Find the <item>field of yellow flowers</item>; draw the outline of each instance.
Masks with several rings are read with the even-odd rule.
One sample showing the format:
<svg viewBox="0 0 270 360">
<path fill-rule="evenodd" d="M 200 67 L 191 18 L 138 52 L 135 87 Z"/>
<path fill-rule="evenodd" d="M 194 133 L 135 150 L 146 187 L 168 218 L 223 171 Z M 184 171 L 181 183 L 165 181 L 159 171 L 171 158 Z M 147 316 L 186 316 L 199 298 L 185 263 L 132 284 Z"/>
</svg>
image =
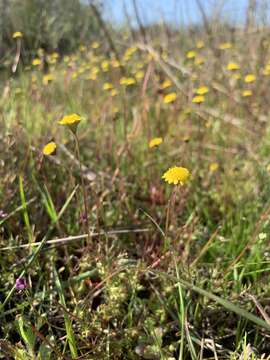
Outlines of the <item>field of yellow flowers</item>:
<svg viewBox="0 0 270 360">
<path fill-rule="evenodd" d="M 97 39 L 89 44 L 82 44 L 76 53 L 65 55 L 40 49 L 30 63 L 24 63 L 21 54 L 25 34 L 18 31 L 13 34 L 14 56 L 4 64 L 6 70 L 1 73 L 0 124 L 0 267 L 0 359 L 159 359 L 163 360 L 208 359 L 266 359 L 270 354 L 270 234 L 270 133 L 269 120 L 270 42 L 265 32 L 251 33 L 238 32 L 209 39 L 196 36 L 184 45 L 178 35 L 164 46 L 155 40 L 151 44 L 119 37 L 115 48 L 108 50 L 105 40 Z"/>
</svg>

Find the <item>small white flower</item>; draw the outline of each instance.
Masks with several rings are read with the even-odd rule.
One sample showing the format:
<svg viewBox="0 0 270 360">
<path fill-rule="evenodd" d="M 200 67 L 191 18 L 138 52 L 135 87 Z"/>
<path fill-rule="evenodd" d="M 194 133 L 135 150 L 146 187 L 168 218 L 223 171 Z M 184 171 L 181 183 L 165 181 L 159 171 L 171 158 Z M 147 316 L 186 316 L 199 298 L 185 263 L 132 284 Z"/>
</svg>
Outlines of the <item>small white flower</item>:
<svg viewBox="0 0 270 360">
<path fill-rule="evenodd" d="M 267 234 L 265 233 L 261 233 L 258 235 L 260 241 L 261 240 L 265 240 L 267 238 Z"/>
</svg>

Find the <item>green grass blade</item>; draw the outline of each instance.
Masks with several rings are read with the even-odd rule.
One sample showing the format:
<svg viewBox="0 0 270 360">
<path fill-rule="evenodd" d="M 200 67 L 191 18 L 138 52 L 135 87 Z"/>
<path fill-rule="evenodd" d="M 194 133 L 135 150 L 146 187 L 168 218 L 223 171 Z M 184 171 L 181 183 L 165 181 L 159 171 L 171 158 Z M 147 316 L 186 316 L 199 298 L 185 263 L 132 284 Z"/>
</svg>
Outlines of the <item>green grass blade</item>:
<svg viewBox="0 0 270 360">
<path fill-rule="evenodd" d="M 71 353 L 72 358 L 74 359 L 78 357 L 78 353 L 74 334 L 72 327 L 72 323 L 67 313 L 68 312 L 64 312 L 64 320 L 67 337 L 67 339 Z M 57 272 L 56 268 L 54 268 L 54 271 L 55 283 L 59 298 L 59 301 L 62 306 L 62 307 L 66 308 L 66 305 L 65 298 L 62 285 Z"/>
</svg>

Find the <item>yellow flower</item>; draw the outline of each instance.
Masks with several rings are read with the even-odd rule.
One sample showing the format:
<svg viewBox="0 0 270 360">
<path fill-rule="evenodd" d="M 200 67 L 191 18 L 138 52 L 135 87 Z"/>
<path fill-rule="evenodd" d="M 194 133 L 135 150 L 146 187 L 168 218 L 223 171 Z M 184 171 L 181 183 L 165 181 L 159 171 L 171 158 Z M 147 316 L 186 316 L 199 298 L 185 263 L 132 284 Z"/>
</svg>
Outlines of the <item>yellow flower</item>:
<svg viewBox="0 0 270 360">
<path fill-rule="evenodd" d="M 171 103 L 175 101 L 177 97 L 177 95 L 174 91 L 173 93 L 170 93 L 164 96 L 164 100 L 163 98 L 165 104 Z"/>
<path fill-rule="evenodd" d="M 187 182 L 187 181 L 190 176 L 190 174 L 189 170 L 183 167 L 174 166 L 165 172 L 162 177 L 164 180 L 170 184 L 178 185 L 176 184 L 178 184 L 182 185 Z"/>
<path fill-rule="evenodd" d="M 232 71 L 238 70 L 240 69 L 239 65 L 233 62 L 229 62 L 227 66 L 227 70 Z"/>
<path fill-rule="evenodd" d="M 121 64 L 118 60 L 114 59 L 111 61 L 111 63 L 112 67 L 117 68 L 118 68 L 122 65 Z"/>
<path fill-rule="evenodd" d="M 107 82 L 105 84 L 104 82 L 103 89 L 104 90 L 109 90 L 113 89 L 113 85 L 111 83 Z"/>
<path fill-rule="evenodd" d="M 13 39 L 20 38 L 24 37 L 23 36 L 22 32 L 18 31 L 16 32 L 14 32 L 12 36 Z"/>
<path fill-rule="evenodd" d="M 205 45 L 204 41 L 200 40 L 199 40 L 196 45 L 197 48 L 200 49 L 204 47 Z"/>
<path fill-rule="evenodd" d="M 131 77 L 126 79 L 126 84 L 127 86 L 134 85 L 136 82 L 137 81 L 133 78 Z"/>
<path fill-rule="evenodd" d="M 56 144 L 54 141 L 52 141 L 48 143 L 44 146 L 43 150 L 43 154 L 47 156 L 52 155 L 54 155 L 56 152 L 57 145 Z"/>
<path fill-rule="evenodd" d="M 199 66 L 205 63 L 205 59 L 201 57 L 199 57 L 195 58 L 195 62 L 194 60 L 195 65 Z"/>
<path fill-rule="evenodd" d="M 91 46 L 93 49 L 96 49 L 100 47 L 100 44 L 96 41 L 94 41 Z"/>
<path fill-rule="evenodd" d="M 164 89 L 165 89 L 171 86 L 172 84 L 170 80 L 169 79 L 165 80 L 161 85 L 161 88 Z"/>
<path fill-rule="evenodd" d="M 144 78 L 144 71 L 140 70 L 141 71 L 137 71 L 135 74 L 135 78 L 138 80 L 142 80 L 140 79 Z"/>
<path fill-rule="evenodd" d="M 206 86 L 202 86 L 197 89 L 196 90 L 196 94 L 199 95 L 204 95 L 208 93 L 209 92 L 209 88 Z"/>
<path fill-rule="evenodd" d="M 265 76 L 269 76 L 270 74 L 270 64 L 267 64 L 264 69 L 263 71 L 263 75 Z"/>
<path fill-rule="evenodd" d="M 120 80 L 120 85 L 128 86 L 133 85 L 137 82 L 136 81 L 134 78 L 130 77 L 131 78 L 122 77 Z"/>
<path fill-rule="evenodd" d="M 106 60 L 102 61 L 101 66 L 101 67 L 103 71 L 103 72 L 107 72 L 109 69 L 109 65 L 110 65 L 109 61 Z"/>
<path fill-rule="evenodd" d="M 220 165 L 216 162 L 214 162 L 209 165 L 209 170 L 210 172 L 214 172 L 218 170 L 219 166 Z"/>
<path fill-rule="evenodd" d="M 186 55 L 187 59 L 194 59 L 196 57 L 197 53 L 196 52 L 191 50 L 192 51 L 188 51 Z"/>
<path fill-rule="evenodd" d="M 232 48 L 232 44 L 229 42 L 224 42 L 226 43 L 222 43 L 219 45 L 219 49 L 221 50 L 225 50 L 230 49 Z"/>
<path fill-rule="evenodd" d="M 36 58 L 37 59 L 33 59 L 32 64 L 34 66 L 38 66 L 42 64 L 40 63 L 42 63 L 40 59 Z"/>
<path fill-rule="evenodd" d="M 118 95 L 118 91 L 116 89 L 112 89 L 110 93 L 113 98 L 115 96 Z"/>
<path fill-rule="evenodd" d="M 53 80 L 54 80 L 54 76 L 51 74 L 47 74 L 43 76 L 43 83 L 44 85 L 48 85 L 49 82 Z"/>
<path fill-rule="evenodd" d="M 242 97 L 248 97 L 252 96 L 252 91 L 250 90 L 244 90 L 242 93 Z"/>
<path fill-rule="evenodd" d="M 81 52 L 85 52 L 87 49 L 85 45 L 80 45 L 79 48 L 80 53 Z"/>
<path fill-rule="evenodd" d="M 81 120 L 81 116 L 75 113 L 72 114 L 68 115 L 67 115 L 62 118 L 62 119 L 58 121 L 58 124 L 62 125 L 67 126 L 69 127 L 71 131 L 75 133 L 78 125 Z"/>
<path fill-rule="evenodd" d="M 192 99 L 192 103 L 197 103 L 199 104 L 204 102 L 205 101 L 205 97 L 202 95 L 198 95 L 196 96 Z"/>
<path fill-rule="evenodd" d="M 256 76 L 253 74 L 249 74 L 245 76 L 244 81 L 247 83 L 251 83 L 255 81 L 256 80 Z"/>
<path fill-rule="evenodd" d="M 237 73 L 235 73 L 232 75 L 232 79 L 237 80 L 241 79 L 241 74 Z"/>
<path fill-rule="evenodd" d="M 160 137 L 156 137 L 158 138 L 153 138 L 149 143 L 149 148 L 152 148 L 160 145 L 163 141 L 164 140 Z"/>
</svg>

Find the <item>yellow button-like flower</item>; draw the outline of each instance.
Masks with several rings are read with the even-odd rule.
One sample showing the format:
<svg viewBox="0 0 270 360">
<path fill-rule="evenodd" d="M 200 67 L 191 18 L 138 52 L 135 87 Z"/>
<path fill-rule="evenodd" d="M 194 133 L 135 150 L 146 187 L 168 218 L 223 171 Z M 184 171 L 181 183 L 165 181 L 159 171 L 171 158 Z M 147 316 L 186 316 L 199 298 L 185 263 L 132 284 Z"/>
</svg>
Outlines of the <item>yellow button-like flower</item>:
<svg viewBox="0 0 270 360">
<path fill-rule="evenodd" d="M 244 81 L 247 83 L 251 83 L 255 81 L 256 80 L 256 76 L 253 74 L 249 74 L 245 76 Z"/>
<path fill-rule="evenodd" d="M 58 124 L 62 125 L 67 126 L 69 127 L 71 131 L 75 133 L 77 129 L 77 127 L 82 118 L 81 117 L 81 116 L 75 113 L 72 114 L 64 116 L 61 120 L 58 121 Z"/>
<path fill-rule="evenodd" d="M 137 82 L 136 81 L 134 78 L 130 77 L 131 78 L 123 77 L 120 80 L 120 85 L 128 86 L 133 85 Z"/>
<path fill-rule="evenodd" d="M 178 185 L 178 184 L 182 185 L 186 183 L 190 176 L 190 174 L 189 170 L 183 167 L 174 166 L 165 172 L 162 177 L 164 180 L 170 184 Z"/>
<path fill-rule="evenodd" d="M 43 154 L 47 156 L 52 155 L 54 155 L 56 152 L 57 145 L 56 144 L 54 141 L 52 141 L 48 143 L 44 146 L 43 150 Z"/>
<path fill-rule="evenodd" d="M 23 36 L 22 32 L 18 31 L 16 32 L 14 32 L 12 36 L 13 39 L 20 38 L 24 37 Z"/>
<path fill-rule="evenodd" d="M 110 93 L 113 98 L 115 96 L 118 95 L 118 90 L 116 89 L 112 89 Z"/>
<path fill-rule="evenodd" d="M 225 50 L 230 49 L 232 48 L 232 44 L 229 42 L 223 42 L 225 43 L 221 43 L 219 46 L 220 51 L 221 50 Z"/>
<path fill-rule="evenodd" d="M 165 89 L 171 86 L 172 84 L 170 80 L 169 79 L 165 80 L 161 85 L 161 88 L 164 89 Z"/>
<path fill-rule="evenodd" d="M 135 73 L 135 77 L 138 81 L 139 80 L 143 79 L 145 74 L 144 75 L 144 71 L 140 70 Z"/>
<path fill-rule="evenodd" d="M 242 97 L 248 97 L 252 96 L 252 91 L 250 90 L 244 90 L 242 93 Z"/>
<path fill-rule="evenodd" d="M 175 101 L 177 97 L 177 95 L 174 91 L 173 93 L 170 93 L 164 96 L 164 100 L 163 98 L 165 104 L 167 104 L 171 103 Z"/>
<path fill-rule="evenodd" d="M 100 44 L 96 41 L 94 41 L 91 46 L 93 49 L 96 49 L 100 47 Z"/>
<path fill-rule="evenodd" d="M 227 66 L 227 70 L 232 71 L 239 70 L 240 68 L 238 64 L 234 62 L 229 62 Z"/>
<path fill-rule="evenodd" d="M 160 145 L 163 141 L 164 140 L 160 137 L 155 138 L 151 139 L 151 141 L 149 143 L 149 148 L 152 148 Z"/>
<path fill-rule="evenodd" d="M 119 68 L 121 65 L 120 61 L 119 61 L 115 59 L 113 59 L 112 61 L 111 59 L 111 64 L 113 68 Z"/>
<path fill-rule="evenodd" d="M 108 82 L 106 82 L 105 84 L 104 82 L 103 89 L 104 90 L 109 90 L 113 89 L 113 84 L 112 84 Z"/>
<path fill-rule="evenodd" d="M 48 83 L 54 80 L 54 76 L 51 74 L 47 74 L 43 76 L 43 80 L 42 80 L 44 85 L 48 85 Z"/>
<path fill-rule="evenodd" d="M 236 80 L 240 80 L 241 78 L 241 74 L 237 73 L 233 73 L 235 74 L 232 74 L 232 79 Z"/>
<path fill-rule="evenodd" d="M 199 104 L 204 102 L 205 101 L 205 97 L 203 95 L 200 95 L 196 96 L 192 99 L 192 103 L 197 103 Z"/>
<path fill-rule="evenodd" d="M 101 67 L 103 71 L 103 72 L 107 72 L 109 69 L 109 65 L 110 65 L 109 61 L 106 60 L 102 61 L 101 66 Z"/>
<path fill-rule="evenodd" d="M 188 51 L 186 55 L 187 59 L 194 59 L 196 57 L 197 53 L 196 52 L 191 50 L 192 51 Z"/>
<path fill-rule="evenodd" d="M 206 86 L 202 86 L 197 89 L 196 90 L 196 94 L 199 95 L 204 95 L 208 93 L 209 92 L 209 88 Z"/>
<path fill-rule="evenodd" d="M 134 78 L 130 77 L 126 79 L 126 85 L 128 86 L 136 84 L 136 80 Z"/>
<path fill-rule="evenodd" d="M 210 163 L 209 168 L 209 170 L 210 172 L 214 172 L 218 170 L 219 166 L 220 165 L 216 162 L 212 162 L 214 163 Z"/>
<path fill-rule="evenodd" d="M 35 58 L 37 59 L 33 59 L 32 64 L 33 66 L 37 66 L 41 65 L 42 62 L 41 61 L 39 58 Z"/>
<path fill-rule="evenodd" d="M 201 57 L 199 57 L 195 58 L 195 62 L 194 60 L 195 65 L 199 66 L 205 63 L 205 59 Z"/>
<path fill-rule="evenodd" d="M 205 45 L 204 41 L 200 40 L 196 43 L 196 47 L 199 49 L 203 48 Z"/>
</svg>

